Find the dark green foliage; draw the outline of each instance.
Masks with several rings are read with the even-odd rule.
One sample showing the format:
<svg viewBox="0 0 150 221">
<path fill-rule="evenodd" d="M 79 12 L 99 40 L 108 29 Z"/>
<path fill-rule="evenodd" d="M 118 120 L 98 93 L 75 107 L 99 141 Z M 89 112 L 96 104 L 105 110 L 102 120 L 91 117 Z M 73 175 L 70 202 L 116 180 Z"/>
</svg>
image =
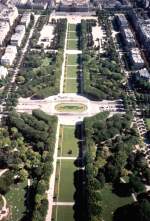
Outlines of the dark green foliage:
<svg viewBox="0 0 150 221">
<path fill-rule="evenodd" d="M 116 54 L 113 42 L 111 35 L 111 32 L 108 31 L 110 27 L 108 23 L 106 29 L 108 32 L 108 36 L 107 34 L 108 41 L 108 45 L 104 46 L 106 47 L 106 53 L 101 55 L 99 53 L 99 49 L 93 49 L 92 34 L 91 35 L 92 30 L 92 26 L 96 24 L 90 20 L 88 21 L 83 21 L 85 20 L 81 21 L 81 35 L 80 40 L 81 38 L 81 44 L 83 52 L 83 71 L 84 89 L 84 93 L 91 97 L 92 97 L 99 100 L 106 99 L 112 100 L 110 99 L 116 99 L 123 95 L 123 88 L 122 83 L 124 79 L 123 74 L 121 71 L 120 67 L 118 64 L 118 59 L 116 56 Z M 107 19 L 106 22 L 107 24 Z"/>
<path fill-rule="evenodd" d="M 134 192 L 141 192 L 145 190 L 144 184 L 143 184 L 138 176 L 134 175 L 132 175 L 131 177 L 130 175 L 130 180 L 129 181 L 130 185 Z"/>
<path fill-rule="evenodd" d="M 38 221 L 44 220 L 46 215 L 48 206 L 48 202 L 46 198 L 46 191 L 49 186 L 49 178 L 51 174 L 53 169 L 52 165 L 53 159 L 53 155 L 55 143 L 55 136 L 56 132 L 57 118 L 49 116 L 45 113 L 39 110 L 35 110 L 32 115 L 26 114 L 19 114 L 15 112 L 10 112 L 6 120 L 5 129 L 1 130 L 1 143 L 2 147 L 0 160 L 11 170 L 13 169 L 14 173 L 18 175 L 18 179 L 19 181 L 23 180 L 29 176 L 32 180 L 32 190 L 33 212 L 33 218 L 30 219 Z M 9 187 L 13 182 L 12 177 L 1 179 L 0 186 L 0 190 L 2 194 L 8 191 Z M 28 216 L 32 217 L 32 214 L 30 214 L 31 208 L 27 213 L 27 218 Z M 11 151 L 15 149 L 17 151 Z M 5 144 L 6 141 L 7 147 Z"/>
<path fill-rule="evenodd" d="M 90 221 L 96 218 L 101 219 L 101 211 L 103 207 L 103 203 L 100 196 L 101 190 L 104 186 L 106 182 L 110 182 L 115 184 L 120 178 L 122 173 L 126 168 L 128 164 L 128 157 L 132 152 L 134 145 L 138 144 L 139 138 L 136 131 L 131 126 L 132 120 L 132 116 L 130 113 L 123 115 L 118 114 L 108 117 L 109 113 L 108 112 L 104 112 L 90 118 L 85 118 L 84 123 L 85 138 L 86 152 L 85 160 L 86 182 L 87 208 L 88 208 L 88 220 Z M 99 195 L 96 194 L 99 193 Z"/>
<path fill-rule="evenodd" d="M 56 54 L 46 54 L 41 52 L 37 52 L 31 51 L 26 56 L 20 74 L 24 79 L 24 81 L 20 83 L 19 81 L 18 84 L 18 91 L 19 95 L 23 97 L 27 97 L 31 96 L 36 99 L 44 99 L 44 98 L 54 94 L 57 94 L 59 90 L 60 77 L 61 71 L 61 67 L 63 59 L 63 56 L 62 51 L 58 51 L 58 53 Z"/>
</svg>

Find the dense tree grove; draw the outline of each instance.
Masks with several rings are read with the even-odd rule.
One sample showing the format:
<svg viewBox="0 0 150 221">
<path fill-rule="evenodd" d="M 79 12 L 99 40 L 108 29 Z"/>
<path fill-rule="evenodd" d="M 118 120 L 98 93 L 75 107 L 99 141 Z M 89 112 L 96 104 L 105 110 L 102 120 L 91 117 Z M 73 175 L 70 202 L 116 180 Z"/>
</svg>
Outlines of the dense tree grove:
<svg viewBox="0 0 150 221">
<path fill-rule="evenodd" d="M 115 211 L 113 221 L 130 221 L 134 220 L 139 221 L 149 221 L 150 213 L 150 200 L 148 195 L 144 196 L 146 197 L 143 197 L 135 203 L 131 204 L 132 205 L 127 205 L 119 208 Z"/>
<path fill-rule="evenodd" d="M 0 142 L 0 166 L 4 168 L 8 168 L 10 170 L 5 173 L 0 181 L 0 193 L 4 194 L 9 191 L 9 187 L 13 184 L 18 182 L 22 182 L 27 179 L 27 178 L 31 180 L 31 185 L 28 191 L 28 205 L 30 205 L 30 201 L 32 202 L 31 206 L 27 207 L 25 218 L 26 220 L 39 221 L 43 221 L 45 217 L 47 212 L 48 204 L 46 192 L 49 186 L 49 178 L 52 172 L 53 153 L 54 149 L 55 141 L 55 137 L 57 121 L 57 117 L 51 117 L 39 110 L 34 110 L 31 116 L 25 113 L 21 114 L 17 114 L 16 112 L 11 112 L 5 120 L 3 120 L 3 127 L 1 127 L 0 132 L 1 141 Z"/>
<path fill-rule="evenodd" d="M 102 100 L 103 99 L 110 99 L 108 100 L 119 98 L 123 93 L 123 85 L 124 77 L 119 65 L 118 64 L 118 58 L 116 54 L 112 39 L 109 24 L 106 19 L 105 22 L 105 26 L 104 27 L 107 33 L 107 42 L 105 46 L 104 47 L 105 52 L 104 53 L 100 53 L 100 46 L 97 48 L 93 48 L 92 30 L 92 26 L 96 25 L 93 23 L 95 22 L 82 20 L 80 30 L 81 28 L 81 35 L 80 39 L 83 52 L 83 71 L 84 89 L 84 93 L 96 99 Z M 103 82 L 103 84 L 100 83 Z"/>
<path fill-rule="evenodd" d="M 49 96 L 59 93 L 59 89 L 61 70 L 63 59 L 63 51 L 66 29 L 66 20 L 64 19 L 60 19 L 56 22 L 55 35 L 54 41 L 52 44 L 54 48 L 58 50 L 56 53 L 48 52 L 47 53 L 42 50 L 40 52 L 36 51 L 29 51 L 26 55 L 24 61 L 23 61 L 21 69 L 18 76 L 17 77 L 16 81 L 18 88 L 16 92 L 18 94 L 23 97 L 31 97 L 37 99 L 42 99 Z M 41 25 L 37 26 L 40 30 Z M 40 19 L 41 23 L 43 24 L 43 20 L 41 21 Z M 57 48 L 54 46 L 57 45 Z"/>
<path fill-rule="evenodd" d="M 21 70 L 16 80 L 18 87 L 19 85 L 17 92 L 20 96 L 24 97 L 28 97 L 32 96 L 34 98 L 42 99 L 51 95 L 56 94 L 59 92 L 59 88 L 61 69 L 63 58 L 62 52 L 60 52 L 56 54 L 52 54 L 41 52 L 39 53 L 37 52 L 32 51 L 27 54 L 25 59 Z"/>
<path fill-rule="evenodd" d="M 132 191 L 137 193 L 145 191 L 145 187 L 143 181 L 149 184 L 150 180 L 150 170 L 147 165 L 146 161 L 143 155 L 139 152 L 132 152 L 138 144 L 139 146 L 139 137 L 135 129 L 132 124 L 132 114 L 128 113 L 124 115 L 116 114 L 109 118 L 109 112 L 104 112 L 90 118 L 85 118 L 84 123 L 85 137 L 86 153 L 85 158 L 86 184 L 87 200 L 88 220 L 101 220 L 102 218 L 101 212 L 103 209 L 103 202 L 100 197 L 101 191 L 106 183 L 111 183 L 116 193 L 119 194 L 119 187 L 121 184 L 121 177 L 129 176 L 129 182 L 126 184 L 127 188 L 123 194 L 131 195 Z M 143 221 L 147 221 L 144 218 Z"/>
</svg>

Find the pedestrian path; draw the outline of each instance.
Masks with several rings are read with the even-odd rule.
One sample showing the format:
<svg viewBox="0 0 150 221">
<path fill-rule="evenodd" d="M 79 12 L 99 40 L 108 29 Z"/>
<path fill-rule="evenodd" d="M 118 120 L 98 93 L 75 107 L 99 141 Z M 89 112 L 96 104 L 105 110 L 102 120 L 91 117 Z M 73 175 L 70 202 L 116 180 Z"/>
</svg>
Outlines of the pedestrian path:
<svg viewBox="0 0 150 221">
<path fill-rule="evenodd" d="M 74 206 L 74 202 L 53 202 L 53 206 Z"/>
</svg>

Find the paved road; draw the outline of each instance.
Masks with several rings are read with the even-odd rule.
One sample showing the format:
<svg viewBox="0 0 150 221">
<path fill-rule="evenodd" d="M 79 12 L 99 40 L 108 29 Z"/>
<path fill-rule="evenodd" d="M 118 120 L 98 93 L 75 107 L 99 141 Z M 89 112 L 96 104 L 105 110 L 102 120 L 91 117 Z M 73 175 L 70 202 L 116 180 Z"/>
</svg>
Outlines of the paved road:
<svg viewBox="0 0 150 221">
<path fill-rule="evenodd" d="M 88 99 L 83 96 L 75 94 L 61 94 L 53 96 L 52 96 L 43 100 L 35 100 L 20 98 L 17 106 L 16 109 L 19 112 L 26 112 L 30 113 L 35 109 L 40 109 L 51 115 L 57 115 L 61 123 L 64 123 L 65 125 L 69 124 L 75 124 L 79 121 L 82 121 L 84 117 L 88 117 L 93 116 L 98 113 L 104 111 L 109 111 L 115 113 L 124 113 L 124 108 L 121 100 L 107 101 L 108 100 L 98 101 L 93 101 Z M 67 104 L 69 103 L 82 104 L 83 104 L 88 108 L 83 111 L 84 112 L 59 112 L 59 111 L 55 109 L 55 106 L 62 103 Z"/>
</svg>

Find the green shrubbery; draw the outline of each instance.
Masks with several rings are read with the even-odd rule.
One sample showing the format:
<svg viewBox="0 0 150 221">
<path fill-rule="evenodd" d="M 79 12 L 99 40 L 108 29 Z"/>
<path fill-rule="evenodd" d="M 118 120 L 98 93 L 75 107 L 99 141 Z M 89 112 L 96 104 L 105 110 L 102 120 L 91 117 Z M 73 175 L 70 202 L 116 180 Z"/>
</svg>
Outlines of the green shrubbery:
<svg viewBox="0 0 150 221">
<path fill-rule="evenodd" d="M 90 118 L 85 118 L 84 123 L 86 143 L 86 153 L 85 160 L 86 164 L 85 168 L 86 174 L 86 184 L 87 198 L 88 216 L 88 220 L 95 220 L 101 217 L 101 212 L 103 208 L 103 203 L 100 196 L 101 190 L 104 186 L 105 182 L 109 182 L 115 184 L 120 182 L 120 178 L 124 174 L 128 167 L 128 159 L 133 150 L 134 146 L 139 142 L 139 138 L 137 134 L 135 129 L 131 127 L 132 115 L 128 114 L 124 115 L 119 115 L 117 114 L 109 118 L 108 119 L 109 112 L 104 112 Z M 133 183 L 136 187 L 135 179 L 131 179 L 134 181 L 129 183 L 133 189 Z"/>
<path fill-rule="evenodd" d="M 32 186 L 29 188 L 33 190 L 28 192 L 28 201 L 30 201 L 32 196 L 33 206 L 30 208 L 28 208 L 26 217 L 33 216 L 32 220 L 40 221 L 44 220 L 47 212 L 48 204 L 47 198 L 46 191 L 49 187 L 49 179 L 53 169 L 52 167 L 54 146 L 55 146 L 55 138 L 57 121 L 57 117 L 51 117 L 43 112 L 39 110 L 34 110 L 32 115 L 26 114 L 27 113 L 19 114 L 15 112 L 11 112 L 7 118 L 5 122 L 3 127 L 0 132 L 1 138 L 1 153 L 0 158 L 1 166 L 9 168 L 10 171 L 5 174 L 1 180 L 0 185 L 0 193 L 4 194 L 9 191 L 9 187 L 14 183 L 23 181 L 30 177 Z"/>
<path fill-rule="evenodd" d="M 107 24 L 105 28 L 108 35 L 107 36 L 107 42 L 105 45 L 105 51 L 102 55 L 101 53 L 100 55 L 99 48 L 93 48 L 93 42 L 91 34 L 92 26 L 96 24 L 95 23 L 91 21 L 83 21 L 82 20 L 80 30 L 81 28 L 81 37 L 80 37 L 82 45 L 83 57 L 83 78 L 84 82 L 83 87 L 84 93 L 91 97 L 99 100 L 106 99 L 113 100 L 111 99 L 116 99 L 123 95 L 123 85 L 124 77 L 119 65 L 118 58 L 117 54 L 116 54 L 113 42 L 110 31 L 109 30 L 109 24 L 106 19 L 105 23 Z"/>
</svg>

